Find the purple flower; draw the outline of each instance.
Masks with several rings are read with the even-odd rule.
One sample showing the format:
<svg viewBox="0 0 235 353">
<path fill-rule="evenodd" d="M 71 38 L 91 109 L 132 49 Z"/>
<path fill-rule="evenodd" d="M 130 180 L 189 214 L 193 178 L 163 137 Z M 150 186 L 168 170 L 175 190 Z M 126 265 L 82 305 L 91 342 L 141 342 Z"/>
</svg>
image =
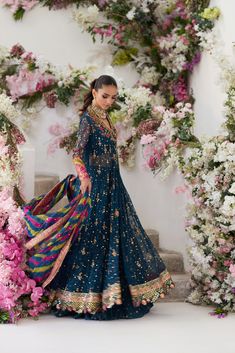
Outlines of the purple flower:
<svg viewBox="0 0 235 353">
<path fill-rule="evenodd" d="M 200 62 L 201 58 L 201 52 L 197 52 L 191 62 L 189 62 L 184 65 L 184 69 L 189 70 L 191 73 L 193 70 L 194 66 L 198 64 Z"/>
</svg>

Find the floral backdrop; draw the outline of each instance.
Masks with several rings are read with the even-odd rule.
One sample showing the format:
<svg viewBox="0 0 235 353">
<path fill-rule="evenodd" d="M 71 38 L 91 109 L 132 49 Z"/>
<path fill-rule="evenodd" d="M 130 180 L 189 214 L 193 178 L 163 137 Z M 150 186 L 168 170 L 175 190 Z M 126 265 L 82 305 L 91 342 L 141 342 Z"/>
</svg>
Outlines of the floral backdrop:
<svg viewBox="0 0 235 353">
<path fill-rule="evenodd" d="M 104 0 L 94 1 L 73 1 L 69 0 L 57 1 L 21 1 L 3 0 L 2 4 L 8 6 L 13 13 L 15 19 L 21 19 L 26 12 L 32 9 L 37 3 L 55 10 L 71 8 L 71 15 L 78 25 L 90 34 L 95 42 L 98 37 L 110 44 L 113 54 L 112 65 L 124 65 L 130 62 L 134 65 L 139 75 L 139 80 L 133 88 L 128 90 L 124 87 L 120 89 L 120 98 L 116 107 L 112 113 L 112 117 L 120 132 L 119 145 L 120 162 L 129 167 L 134 166 L 136 145 L 137 139 L 141 137 L 141 133 L 136 133 L 136 129 L 147 120 L 152 119 L 156 120 L 155 108 L 159 105 L 163 105 L 174 110 L 178 102 L 193 104 L 193 93 L 189 88 L 189 77 L 195 65 L 199 63 L 202 51 L 209 45 L 208 40 L 215 21 L 219 16 L 220 12 L 218 8 L 208 8 L 208 0 L 194 1 L 165 0 L 157 1 L 150 0 L 142 1 L 108 1 Z M 53 108 L 58 102 L 67 105 L 72 101 L 78 106 L 86 89 L 91 73 L 89 69 L 79 70 L 71 69 L 64 75 L 55 68 L 52 64 L 42 60 L 32 53 L 27 51 L 19 45 L 15 45 L 10 51 L 5 50 L 2 56 L 2 86 L 17 104 L 21 103 L 24 110 L 24 117 L 32 112 L 31 117 L 35 115 L 34 105 L 44 102 L 48 107 Z M 55 138 L 53 144 L 49 147 L 49 151 L 53 151 L 57 146 L 65 147 L 69 153 L 73 146 L 70 142 L 75 142 L 76 123 L 69 126 L 57 126 L 50 129 Z M 189 133 L 180 134 L 177 139 L 175 134 L 173 142 L 177 141 L 178 152 L 194 140 L 191 135 L 191 123 L 186 127 L 187 118 L 181 121 L 184 125 L 183 130 L 188 129 Z M 157 156 L 148 154 L 147 166 L 153 171 L 153 160 L 157 159 L 155 165 L 161 164 L 161 171 L 164 164 L 159 161 L 159 156 L 168 158 L 171 153 L 163 153 L 161 149 Z M 153 131 L 157 131 L 164 117 L 158 114 L 158 123 Z M 72 133 L 71 137 L 61 141 L 68 133 Z M 144 125 L 140 129 L 144 134 Z M 167 137 L 163 136 L 163 145 Z"/>
<path fill-rule="evenodd" d="M 94 41 L 99 37 L 109 43 L 113 49 L 113 65 L 123 65 L 132 61 L 140 75 L 138 81 L 133 88 L 128 89 L 120 84 L 119 97 L 116 105 L 110 112 L 111 117 L 117 128 L 120 161 L 130 167 L 134 165 L 136 142 L 139 138 L 147 168 L 155 174 L 160 172 L 164 179 L 176 165 L 185 177 L 185 187 L 190 195 L 186 228 L 194 244 L 190 250 L 190 256 L 193 270 L 191 283 L 193 290 L 187 301 L 197 304 L 211 304 L 216 307 L 214 314 L 223 317 L 229 311 L 234 311 L 235 275 L 234 211 L 235 207 L 234 168 L 234 110 L 235 88 L 231 83 L 228 92 L 226 120 L 224 124 L 225 133 L 208 140 L 199 141 L 193 134 L 194 115 L 193 110 L 193 95 L 189 88 L 189 76 L 195 65 L 199 63 L 202 50 L 211 48 L 211 31 L 219 13 L 218 8 L 208 8 L 209 1 L 97 1 L 78 1 L 75 7 L 73 1 L 5 1 L 1 2 L 10 8 L 16 20 L 22 19 L 23 15 L 39 3 L 52 9 L 72 8 L 72 16 L 92 37 Z M 35 316 L 48 309 L 46 293 L 27 277 L 26 257 L 23 250 L 25 241 L 24 222 L 20 206 L 24 202 L 20 194 L 20 157 L 16 145 L 24 143 L 23 130 L 30 129 L 31 122 L 38 110 L 46 106 L 52 109 L 58 104 L 68 105 L 72 103 L 78 112 L 83 96 L 87 91 L 92 75 L 92 68 L 76 69 L 69 67 L 66 72 L 61 72 L 50 63 L 37 57 L 34 53 L 26 51 L 19 43 L 9 49 L 1 48 L 0 57 L 0 147 L 1 180 L 0 207 L 0 234 L 1 240 L 0 255 L 1 263 L 0 273 L 1 293 L 5 293 L 0 298 L 0 322 L 13 322 L 28 315 Z M 49 127 L 55 141 L 48 147 L 51 152 L 58 147 L 63 148 L 70 152 L 74 145 L 78 126 L 72 121 L 69 125 L 57 124 Z M 189 157 L 184 155 L 185 147 L 192 147 Z M 16 278 L 22 278 L 19 284 Z M 224 70 L 224 77 L 229 76 Z"/>
<path fill-rule="evenodd" d="M 235 88 L 233 85 L 228 92 L 228 98 L 225 104 L 227 109 L 224 135 L 217 136 L 204 140 L 199 148 L 192 151 L 189 157 L 181 163 L 181 167 L 187 186 L 190 190 L 191 198 L 187 208 L 188 214 L 186 222 L 186 229 L 194 244 L 190 249 L 189 253 L 192 266 L 192 276 L 191 283 L 193 290 L 188 299 L 189 302 L 196 304 L 209 304 L 216 305 L 216 309 L 214 313 L 219 317 L 223 317 L 227 312 L 235 310 L 235 243 L 234 239 L 235 223 L 235 131 L 235 111 L 234 107 L 235 93 Z"/>
</svg>

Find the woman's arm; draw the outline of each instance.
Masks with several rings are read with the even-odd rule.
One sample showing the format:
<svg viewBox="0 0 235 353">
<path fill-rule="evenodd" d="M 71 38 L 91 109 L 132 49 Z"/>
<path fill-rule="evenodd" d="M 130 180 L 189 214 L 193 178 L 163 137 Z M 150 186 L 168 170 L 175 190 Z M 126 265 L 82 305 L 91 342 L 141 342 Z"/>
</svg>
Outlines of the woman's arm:
<svg viewBox="0 0 235 353">
<path fill-rule="evenodd" d="M 75 168 L 78 176 L 81 182 L 81 189 L 84 194 L 85 190 L 86 192 L 87 186 L 90 192 L 91 191 L 91 187 L 90 178 L 83 161 L 84 153 L 86 146 L 88 142 L 91 131 L 91 127 L 85 115 L 82 115 L 77 136 L 77 143 L 75 148 L 74 148 L 72 157 Z"/>
</svg>

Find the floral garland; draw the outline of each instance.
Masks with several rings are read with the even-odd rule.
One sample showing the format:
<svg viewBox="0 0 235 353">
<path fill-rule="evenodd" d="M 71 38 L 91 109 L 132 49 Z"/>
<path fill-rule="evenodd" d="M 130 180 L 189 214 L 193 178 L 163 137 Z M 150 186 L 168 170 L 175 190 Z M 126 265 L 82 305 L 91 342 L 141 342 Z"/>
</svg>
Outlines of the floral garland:
<svg viewBox="0 0 235 353">
<path fill-rule="evenodd" d="M 13 190 L 13 195 L 18 204 L 22 204 L 23 200 L 19 190 L 21 186 L 20 181 L 21 157 L 16 146 L 25 142 L 24 136 L 14 123 L 12 121 L 20 114 L 18 110 L 12 105 L 12 100 L 4 94 L 0 94 L 0 171 L 1 169 L 0 178 L 0 189 L 6 187 Z"/>
<path fill-rule="evenodd" d="M 64 74 L 60 72 L 53 66 L 41 58 L 37 58 L 32 52 L 27 52 L 21 45 L 17 44 L 9 50 L 2 48 L 0 57 L 1 63 L 0 86 L 3 92 L 3 97 L 7 98 L 6 94 L 9 96 L 8 105 L 10 104 L 9 110 L 17 108 L 17 114 L 10 115 L 8 119 L 15 122 L 24 130 L 29 128 L 33 117 L 36 116 L 37 109 L 41 109 L 45 106 L 52 109 L 58 104 L 68 105 L 72 101 L 77 112 L 80 108 L 83 95 L 88 91 L 88 78 L 90 80 L 91 68 L 80 70 L 70 68 L 68 72 Z M 129 167 L 133 166 L 135 162 L 135 151 L 137 139 L 141 137 L 143 133 L 143 125 L 147 122 L 155 119 L 156 133 L 161 121 L 162 121 L 161 129 L 164 122 L 164 117 L 157 114 L 157 106 L 164 104 L 164 98 L 158 93 L 154 94 L 149 87 L 140 86 L 131 88 L 125 88 L 120 82 L 119 97 L 117 104 L 110 112 L 111 118 L 118 131 L 118 146 L 120 162 Z M 78 126 L 79 122 L 76 115 L 75 120 L 69 121 L 66 127 L 58 123 L 50 127 L 49 131 L 54 137 L 52 142 L 48 147 L 48 152 L 54 152 L 58 147 L 65 148 L 67 152 L 71 151 L 75 145 Z M 192 122 L 181 119 L 178 123 L 183 127 L 176 129 L 172 126 L 175 132 L 171 134 L 175 140 L 184 142 L 178 146 L 178 153 L 182 152 L 186 145 L 192 143 Z M 158 133 L 158 138 L 163 138 L 162 134 Z M 185 132 L 185 136 L 182 135 L 182 128 Z"/>
<path fill-rule="evenodd" d="M 235 225 L 234 221 L 235 217 L 235 114 L 235 87 L 230 87 L 225 105 L 227 109 L 226 118 L 224 125 L 226 129 L 224 135 L 213 137 L 202 142 L 200 148 L 192 150 L 190 156 L 185 160 L 181 159 L 181 169 L 191 196 L 191 200 L 187 208 L 188 214 L 186 222 L 186 229 L 194 244 L 189 251 L 190 258 L 192 266 L 192 277 L 191 282 L 193 290 L 188 299 L 189 302 L 196 304 L 207 304 L 216 306 L 216 309 L 211 314 L 220 317 L 224 317 L 228 312 L 235 311 L 234 301 L 235 295 L 235 246 L 234 235 Z"/>
<path fill-rule="evenodd" d="M 0 65 L 1 69 L 0 76 L 0 89 L 11 97 L 12 101 L 23 114 L 19 114 L 22 120 L 17 120 L 18 125 L 25 130 L 29 128 L 31 124 L 31 120 L 37 115 L 37 108 L 41 110 L 43 107 L 54 108 L 57 102 L 62 104 L 68 106 L 72 99 L 75 104 L 83 95 L 87 91 L 88 87 L 86 82 L 91 72 L 92 68 L 87 68 L 83 70 L 77 70 L 70 66 L 67 70 L 63 72 L 42 58 L 35 55 L 31 52 L 26 51 L 20 44 L 16 44 L 9 50 L 4 47 L 0 47 Z"/>
<path fill-rule="evenodd" d="M 161 171 L 164 178 L 175 163 L 181 169 L 191 195 L 186 225 L 186 229 L 194 243 L 189 252 L 193 269 L 191 284 L 194 289 L 188 299 L 190 303 L 215 305 L 217 309 L 212 313 L 223 318 L 228 311 L 234 311 L 235 280 L 235 244 L 234 240 L 235 198 L 235 170 L 234 166 L 235 144 L 235 120 L 234 116 L 235 88 L 231 84 L 228 93 L 226 120 L 224 124 L 226 135 L 214 137 L 200 143 L 193 135 L 192 130 L 194 118 L 191 104 L 193 100 L 188 92 L 187 79 L 194 66 L 200 59 L 200 51 L 213 45 L 211 32 L 213 21 L 219 14 L 218 9 L 207 9 L 208 1 L 180 1 L 164 2 L 142 1 L 140 5 L 124 1 L 101 2 L 85 7 L 86 1 L 81 1 L 82 7 L 74 11 L 74 17 L 95 39 L 98 34 L 102 39 L 106 38 L 115 49 L 113 63 L 118 65 L 133 61 L 142 76 L 134 89 L 122 89 L 120 93 L 119 109 L 115 109 L 109 113 L 124 137 L 119 140 L 120 161 L 128 161 L 132 166 L 136 139 L 141 138 L 146 166 L 152 170 L 154 174 Z M 51 70 L 45 70 L 45 77 L 36 76 L 28 76 L 33 80 L 39 77 L 40 84 L 22 95 L 17 94 L 14 90 L 16 79 L 6 81 L 8 91 L 17 102 L 29 99 L 23 107 L 28 109 L 37 99 L 31 99 L 37 89 L 40 93 L 39 99 L 44 98 L 47 105 L 53 107 L 59 96 L 56 90 L 57 84 L 61 80 L 55 80 Z M 69 151 L 72 147 L 70 138 L 66 137 L 68 131 L 58 125 L 51 128 L 51 132 L 56 138 L 56 144 L 64 147 Z M 157 12 L 159 17 L 154 28 L 158 34 L 152 32 L 152 26 L 146 36 L 140 25 L 150 24 Z M 60 97 L 67 97 L 63 103 L 67 104 L 77 87 L 73 86 L 72 93 L 62 82 L 61 87 L 66 88 Z M 182 152 L 185 145 L 196 147 L 187 159 L 183 159 Z M 107 22 L 101 23 L 97 21 L 100 12 L 108 18 Z M 39 1 L 55 9 L 57 2 Z M 231 70 L 227 70 L 224 75 L 231 81 Z M 86 83 L 80 82 L 79 88 L 86 89 Z M 67 7 L 69 2 L 60 2 L 61 7 Z M 154 42 L 147 43 L 147 38 L 154 38 Z M 70 130 L 75 138 L 76 128 Z M 19 83 L 22 77 L 18 74 Z M 22 8 L 22 2 L 18 2 Z M 224 60 L 220 61 L 224 66 Z M 165 103 L 166 107 L 160 106 Z"/>
<path fill-rule="evenodd" d="M 195 65 L 200 61 L 202 41 L 198 33 L 210 31 L 213 27 L 213 20 L 219 17 L 219 10 L 216 8 L 206 9 L 207 1 L 192 8 L 191 4 L 176 0 L 166 1 L 128 1 L 99 2 L 86 8 L 86 2 L 82 2 L 81 6 L 73 12 L 73 17 L 85 30 L 91 34 L 94 42 L 99 35 L 102 40 L 106 39 L 113 49 L 113 65 L 123 65 L 133 61 L 141 77 L 137 84 L 149 87 L 153 93 L 158 92 L 164 97 L 167 106 L 173 106 L 178 102 L 192 102 L 193 98 L 189 92 L 188 79 Z M 101 22 L 101 16 L 105 19 Z"/>
<path fill-rule="evenodd" d="M 193 99 L 188 90 L 188 78 L 194 67 L 200 60 L 200 55 L 202 42 L 199 33 L 211 30 L 213 26 L 213 20 L 219 17 L 219 10 L 215 8 L 208 9 L 209 0 L 198 1 L 164 0 L 127 1 L 129 0 L 115 1 L 98 0 L 92 2 L 84 0 L 77 1 L 67 0 L 60 1 L 56 0 L 44 1 L 28 0 L 2 0 L 2 4 L 10 7 L 16 19 L 22 18 L 24 12 L 32 9 L 36 3 L 40 3 L 52 9 L 66 8 L 75 2 L 77 8 L 73 10 L 73 17 L 85 30 L 91 34 L 94 42 L 99 35 L 102 40 L 107 39 L 114 49 L 113 54 L 113 65 L 122 65 L 133 61 L 141 77 L 139 84 L 149 86 L 153 92 L 160 91 L 169 106 L 182 101 L 186 102 Z"/>
<path fill-rule="evenodd" d="M 66 8 L 72 4 L 76 4 L 72 11 L 74 20 L 82 26 L 84 30 L 90 33 L 94 41 L 100 35 L 102 42 L 105 38 L 113 49 L 113 65 L 123 65 L 133 61 L 140 76 L 139 85 L 146 85 L 154 92 L 160 92 L 166 100 L 167 106 L 172 106 L 179 102 L 185 102 L 192 101 L 192 96 L 189 92 L 188 78 L 194 67 L 200 60 L 203 43 L 200 33 L 206 32 L 211 30 L 220 13 L 218 8 L 207 8 L 209 0 L 196 1 L 168 0 L 160 0 L 131 1 L 127 0 L 117 1 L 110 1 L 102 0 L 92 1 L 92 6 L 88 0 L 75 1 L 71 0 L 60 1 L 56 0 L 44 1 L 28 0 L 2 0 L 2 4 L 10 7 L 16 20 L 22 18 L 25 11 L 30 11 L 38 2 L 52 9 Z"/>
<path fill-rule="evenodd" d="M 148 89 L 157 99 L 159 104 L 174 107 L 177 102 L 192 102 L 194 97 L 189 93 L 188 78 L 194 67 L 200 60 L 200 54 L 205 45 L 205 38 L 204 34 L 210 32 L 214 25 L 214 21 L 220 14 L 218 8 L 207 8 L 209 0 L 193 1 L 172 0 L 168 1 L 155 1 L 151 0 L 141 1 L 93 1 L 91 5 L 89 1 L 83 0 L 77 2 L 70 0 L 56 1 L 15 0 L 17 1 L 2 0 L 2 3 L 10 8 L 16 20 L 22 18 L 24 13 L 31 10 L 38 2 L 52 9 L 65 8 L 75 3 L 77 8 L 73 10 L 73 17 L 85 30 L 91 34 L 94 42 L 99 35 L 102 40 L 106 39 L 113 49 L 113 65 L 122 65 L 132 61 L 140 75 L 140 78 L 136 85 Z M 2 88 L 7 87 L 9 93 L 15 100 L 23 102 L 23 108 L 27 108 L 27 115 L 36 111 L 31 108 L 34 103 L 43 99 L 48 107 L 54 108 L 56 101 L 68 105 L 71 98 L 82 97 L 81 92 L 88 87 L 85 82 L 88 73 L 74 70 L 65 81 L 50 63 L 41 62 L 31 53 L 26 51 L 20 46 L 14 46 L 4 62 L 11 61 L 7 65 L 8 71 L 4 71 Z M 134 116 L 130 119 L 130 112 L 128 119 L 133 122 L 132 128 L 128 124 L 128 132 L 124 131 L 127 139 L 119 144 L 120 162 L 130 167 L 134 166 L 137 136 L 135 131 L 137 127 L 136 120 L 140 123 L 152 117 L 150 104 L 148 103 L 142 106 L 138 105 L 138 110 L 133 112 Z M 60 146 L 69 151 L 75 142 L 77 124 L 71 126 L 58 128 L 62 133 L 58 135 L 49 147 L 50 152 Z M 132 107 L 112 115 L 115 121 L 126 130 L 127 124 L 122 122 L 123 112 L 134 110 Z M 121 102 L 128 106 L 128 96 L 130 92 L 122 94 L 127 100 Z M 53 126 L 50 131 L 58 133 L 58 129 Z M 116 121 L 119 115 L 122 121 Z M 25 126 L 29 120 L 24 119 Z M 65 132 L 69 133 L 66 137 Z"/>
<path fill-rule="evenodd" d="M 26 275 L 25 250 L 24 244 L 26 239 L 24 215 L 20 207 L 24 202 L 21 196 L 20 189 L 20 180 L 21 158 L 17 148 L 17 144 L 23 144 L 25 140 L 23 135 L 13 122 L 20 113 L 13 105 L 13 101 L 9 97 L 2 93 L 0 96 L 0 196 L 0 323 L 14 323 L 22 317 L 31 316 L 36 317 L 39 313 L 44 311 L 48 308 L 47 297 L 42 288 L 36 286 L 36 282 L 32 280 Z"/>
<path fill-rule="evenodd" d="M 165 107 L 159 106 L 154 109 L 159 118 L 159 125 L 156 129 L 156 120 L 148 120 L 140 125 L 137 131 L 142 136 L 140 142 L 143 147 L 143 155 L 146 162 L 146 168 L 151 170 L 154 175 L 159 172 L 161 172 L 161 176 L 164 180 L 169 175 L 174 167 L 178 167 L 179 161 L 182 157 L 183 152 L 186 146 L 193 148 L 200 146 L 200 142 L 193 134 L 192 130 L 194 122 L 194 114 L 190 103 L 182 104 L 184 103 L 178 103 L 175 108 L 167 109 Z"/>
</svg>

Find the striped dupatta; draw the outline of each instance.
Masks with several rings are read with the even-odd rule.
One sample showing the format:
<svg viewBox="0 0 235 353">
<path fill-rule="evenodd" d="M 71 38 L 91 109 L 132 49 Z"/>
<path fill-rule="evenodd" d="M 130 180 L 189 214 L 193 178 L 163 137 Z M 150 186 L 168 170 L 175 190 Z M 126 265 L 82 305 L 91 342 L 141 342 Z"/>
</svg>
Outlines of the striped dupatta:
<svg viewBox="0 0 235 353">
<path fill-rule="evenodd" d="M 27 232 L 29 238 L 32 238 L 25 245 L 28 252 L 27 264 L 28 268 L 29 276 L 45 288 L 53 279 L 59 270 L 72 242 L 78 238 L 81 226 L 88 217 L 91 207 L 91 200 L 87 191 L 83 195 L 80 191 L 80 182 L 78 178 L 71 180 L 74 176 L 69 174 L 65 179 L 58 183 L 47 193 L 34 198 L 27 204 L 22 207 L 24 212 Z M 65 207 L 53 212 L 47 212 L 63 198 L 66 194 L 69 202 Z"/>
</svg>

